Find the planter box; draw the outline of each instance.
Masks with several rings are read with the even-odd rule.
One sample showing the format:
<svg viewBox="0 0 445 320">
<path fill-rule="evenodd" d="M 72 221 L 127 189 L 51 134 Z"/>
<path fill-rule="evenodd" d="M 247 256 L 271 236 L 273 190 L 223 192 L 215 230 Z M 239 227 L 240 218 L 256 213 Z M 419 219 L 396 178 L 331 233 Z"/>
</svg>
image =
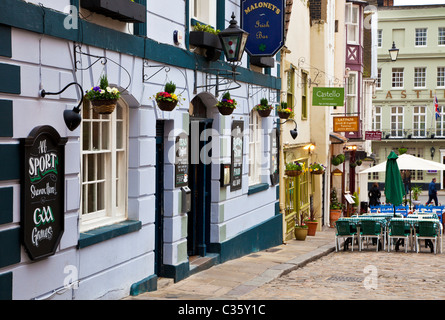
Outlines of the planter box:
<svg viewBox="0 0 445 320">
<path fill-rule="evenodd" d="M 146 23 L 146 9 L 143 5 L 133 2 L 129 0 L 80 0 L 80 6 L 91 11 L 120 21 L 134 23 Z"/>
<path fill-rule="evenodd" d="M 189 35 L 189 44 L 195 46 L 205 48 L 213 48 L 218 50 L 222 50 L 222 47 L 218 36 L 214 34 L 208 32 L 200 31 L 191 31 Z"/>
</svg>

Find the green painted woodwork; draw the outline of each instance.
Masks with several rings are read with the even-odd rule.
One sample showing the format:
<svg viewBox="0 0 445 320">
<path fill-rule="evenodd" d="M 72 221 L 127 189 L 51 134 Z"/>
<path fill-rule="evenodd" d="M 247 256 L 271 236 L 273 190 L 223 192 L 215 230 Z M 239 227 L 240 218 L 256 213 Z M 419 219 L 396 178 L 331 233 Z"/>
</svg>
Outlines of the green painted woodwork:
<svg viewBox="0 0 445 320">
<path fill-rule="evenodd" d="M 2 166 L 0 172 L 0 181 L 5 180 L 9 180 L 20 179 L 20 148 L 19 144 L 0 144 L 0 154 L 4 155 L 8 155 L 8 157 L 4 157 L 2 161 Z"/>
<path fill-rule="evenodd" d="M 7 187 L 3 188 L 0 188 L 0 203 L 2 204 L 0 208 L 0 225 L 13 222 L 13 187 Z"/>
<path fill-rule="evenodd" d="M 0 92 L 4 93 L 19 94 L 21 93 L 20 74 L 20 67 L 15 65 L 0 63 L 0 73 L 3 77 L 0 77 Z"/>
<path fill-rule="evenodd" d="M 132 296 L 136 296 L 143 293 L 147 292 L 156 291 L 157 289 L 157 282 L 158 278 L 156 275 L 152 275 L 138 282 L 133 284 L 130 289 L 130 295 Z"/>
<path fill-rule="evenodd" d="M 12 51 L 11 32 L 11 27 L 6 25 L 0 25 L 0 44 L 1 42 L 0 51 L 0 56 L 9 57 L 9 59 L 12 55 Z"/>
<path fill-rule="evenodd" d="M 12 137 L 13 135 L 13 101 L 9 100 L 0 100 L 0 137 Z"/>
<path fill-rule="evenodd" d="M 12 291 L 13 277 L 13 273 L 11 272 L 7 272 L 9 273 L 0 274 L 0 300 L 12 300 Z"/>
<path fill-rule="evenodd" d="M 4 267 L 12 265 L 20 262 L 20 254 L 21 250 L 20 241 L 20 228 L 14 228 L 12 229 L 8 229 L 0 232 L 0 244 L 8 244 L 6 245 L 2 245 L 0 252 L 0 269 Z"/>
<path fill-rule="evenodd" d="M 122 222 L 102 227 L 85 232 L 80 234 L 80 237 L 78 243 L 78 248 L 81 249 L 116 237 L 140 230 L 143 224 L 139 221 L 127 220 Z"/>
<path fill-rule="evenodd" d="M 222 61 L 208 62 L 206 58 L 183 49 L 167 44 L 163 44 L 148 38 L 127 34 L 100 26 L 81 19 L 77 30 L 62 28 L 66 14 L 45 8 L 18 0 L 2 0 L 0 7 L 0 24 L 6 25 L 63 39 L 135 56 L 145 59 L 183 68 L 202 70 L 202 68 L 231 70 L 230 64 Z M 241 73 L 236 77 L 239 81 L 276 89 L 281 89 L 281 79 L 258 73 L 238 66 L 237 71 Z M 223 5 L 219 0 L 218 5 L 218 28 L 222 23 L 224 13 L 219 13 Z"/>
<path fill-rule="evenodd" d="M 269 184 L 267 183 L 259 183 L 261 184 L 252 185 L 254 186 L 249 186 L 248 193 L 248 195 L 255 194 L 255 193 L 263 191 L 268 189 L 269 188 Z"/>
</svg>

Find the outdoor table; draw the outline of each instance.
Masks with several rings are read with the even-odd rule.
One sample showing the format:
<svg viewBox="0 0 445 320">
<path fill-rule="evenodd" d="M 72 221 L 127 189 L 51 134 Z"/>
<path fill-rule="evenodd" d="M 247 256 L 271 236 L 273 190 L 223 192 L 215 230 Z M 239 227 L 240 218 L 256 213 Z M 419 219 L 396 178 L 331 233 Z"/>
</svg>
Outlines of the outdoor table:
<svg viewBox="0 0 445 320">
<path fill-rule="evenodd" d="M 416 227 L 418 226 L 419 221 L 427 221 L 434 222 L 439 226 L 440 230 L 441 251 L 442 253 L 442 244 L 443 228 L 442 224 L 438 218 L 433 216 L 423 215 L 409 215 L 408 217 L 404 218 L 392 218 L 391 221 L 402 221 L 410 225 L 410 234 L 411 250 L 412 250 L 414 239 Z"/>
</svg>

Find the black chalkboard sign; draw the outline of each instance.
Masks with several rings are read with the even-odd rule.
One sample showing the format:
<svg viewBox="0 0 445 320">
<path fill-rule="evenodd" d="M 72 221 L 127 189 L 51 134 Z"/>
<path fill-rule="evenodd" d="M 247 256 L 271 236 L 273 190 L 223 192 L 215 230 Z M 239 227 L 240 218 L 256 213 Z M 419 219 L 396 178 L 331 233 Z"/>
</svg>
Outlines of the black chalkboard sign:
<svg viewBox="0 0 445 320">
<path fill-rule="evenodd" d="M 189 147 L 189 138 L 187 134 L 182 133 L 176 137 L 176 143 L 175 148 L 176 152 L 175 165 L 175 187 L 188 186 L 188 173 L 189 163 L 188 159 L 189 159 L 188 153 Z"/>
<path fill-rule="evenodd" d="M 37 260 L 54 254 L 56 250 L 64 231 L 65 167 L 65 150 L 66 138 L 61 138 L 57 131 L 51 126 L 40 126 L 33 129 L 27 138 L 21 140 L 22 159 L 21 190 L 21 227 L 23 244 L 31 260 Z"/>
<path fill-rule="evenodd" d="M 243 153 L 243 141 L 244 121 L 232 121 L 231 139 L 231 143 L 232 147 L 231 152 L 231 183 L 230 187 L 231 191 L 238 190 L 242 188 L 242 175 Z"/>
<path fill-rule="evenodd" d="M 277 134 L 277 130 L 276 129 L 272 129 L 272 131 L 270 135 L 271 139 L 270 138 L 271 143 L 270 150 L 271 155 L 270 162 L 270 171 L 271 185 L 275 185 L 279 183 L 279 156 L 278 152 L 279 148 L 279 138 Z"/>
</svg>

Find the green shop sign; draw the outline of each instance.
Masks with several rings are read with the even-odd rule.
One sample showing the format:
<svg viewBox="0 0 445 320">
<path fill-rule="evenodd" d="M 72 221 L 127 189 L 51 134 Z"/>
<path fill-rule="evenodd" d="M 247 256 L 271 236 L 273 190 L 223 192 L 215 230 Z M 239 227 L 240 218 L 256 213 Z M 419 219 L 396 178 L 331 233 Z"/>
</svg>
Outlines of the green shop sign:
<svg viewBox="0 0 445 320">
<path fill-rule="evenodd" d="M 336 88 L 322 87 L 319 88 L 314 86 L 313 91 L 312 106 L 344 106 L 344 88 L 334 87 Z"/>
</svg>

